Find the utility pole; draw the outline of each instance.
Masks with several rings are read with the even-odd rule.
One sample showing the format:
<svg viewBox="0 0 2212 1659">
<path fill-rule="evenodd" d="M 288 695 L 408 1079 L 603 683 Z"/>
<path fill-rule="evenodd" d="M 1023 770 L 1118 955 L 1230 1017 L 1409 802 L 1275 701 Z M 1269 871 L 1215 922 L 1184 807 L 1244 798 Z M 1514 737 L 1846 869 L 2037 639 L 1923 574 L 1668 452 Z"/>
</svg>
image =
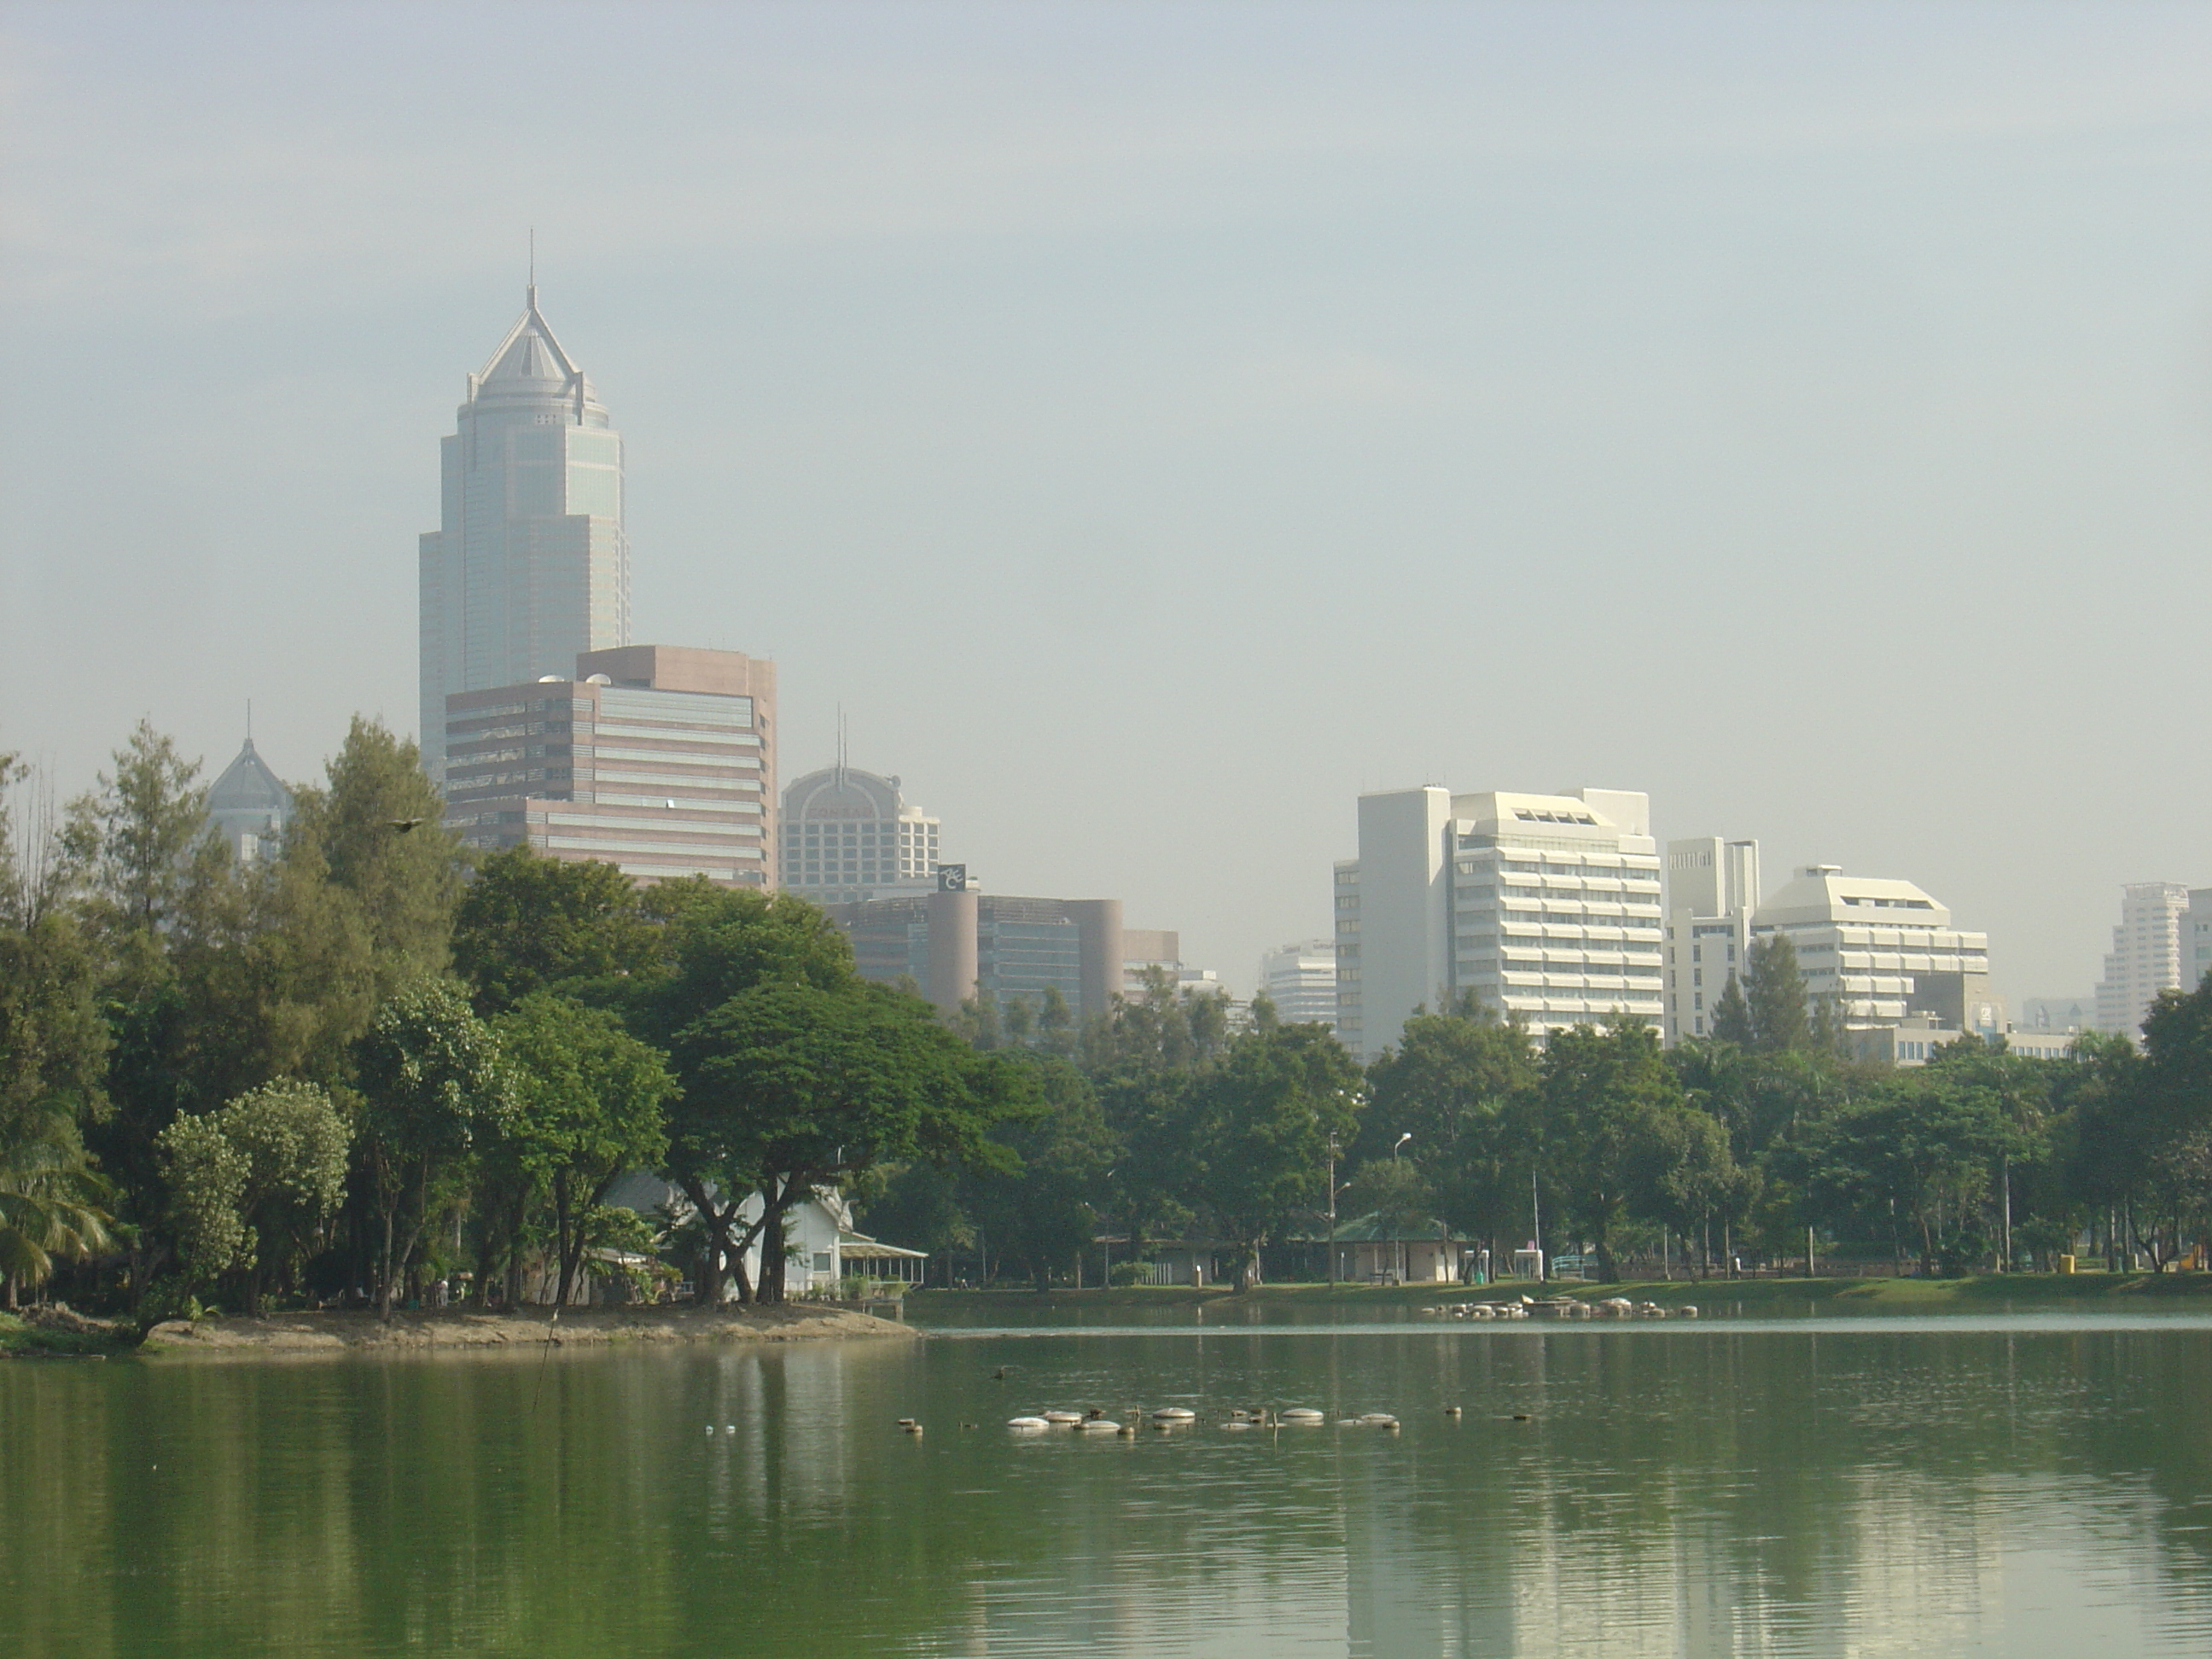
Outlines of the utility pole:
<svg viewBox="0 0 2212 1659">
<path fill-rule="evenodd" d="M 1540 1283 L 1547 1278 L 1547 1266 L 1542 1248 L 1540 1215 L 1540 1203 L 1537 1183 L 1537 1172 L 1532 1164 L 1531 1176 L 1532 1218 L 1534 1228 L 1533 1242 L 1537 1259 Z"/>
<path fill-rule="evenodd" d="M 1332 1132 L 1328 1141 L 1327 1203 L 1328 1226 L 1327 1283 L 1332 1290 L 1336 1281 L 1337 1264 L 1337 1203 L 1338 1191 L 1334 1178 L 1334 1172 L 1340 1152 L 1336 1136 Z"/>
<path fill-rule="evenodd" d="M 1396 1240 L 1396 1255 L 1400 1271 L 1399 1283 L 1402 1285 L 1406 1282 L 1409 1270 L 1409 1259 L 1404 1240 L 1401 1237 Z M 1410 1131 L 1401 1133 L 1394 1146 L 1392 1154 L 1394 1164 L 1399 1162 L 1401 1147 L 1413 1138 Z M 1402 1222 L 1394 1222 L 1392 1228 L 1394 1234 L 1402 1233 Z"/>
<path fill-rule="evenodd" d="M 2009 1152 L 2003 1155 L 2002 1166 L 2003 1194 L 2002 1199 L 2002 1240 L 2003 1271 L 2008 1273 L 2013 1271 L 2013 1252 L 2011 1240 L 2011 1215 L 2009 1165 Z"/>
</svg>

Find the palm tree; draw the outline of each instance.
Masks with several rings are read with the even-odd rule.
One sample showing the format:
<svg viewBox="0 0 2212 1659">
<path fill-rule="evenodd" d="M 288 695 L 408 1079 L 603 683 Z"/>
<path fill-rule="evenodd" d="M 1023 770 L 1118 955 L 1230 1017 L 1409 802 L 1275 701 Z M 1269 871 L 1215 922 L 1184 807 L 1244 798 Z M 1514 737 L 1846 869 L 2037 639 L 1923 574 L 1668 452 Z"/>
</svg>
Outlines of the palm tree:
<svg viewBox="0 0 2212 1659">
<path fill-rule="evenodd" d="M 0 1119 L 0 1274 L 5 1275 L 7 1307 L 17 1307 L 21 1286 L 40 1285 L 51 1274 L 56 1260 L 82 1260 L 111 1243 L 108 1184 L 91 1169 L 67 1108 L 53 1103 L 21 1105 Z"/>
</svg>

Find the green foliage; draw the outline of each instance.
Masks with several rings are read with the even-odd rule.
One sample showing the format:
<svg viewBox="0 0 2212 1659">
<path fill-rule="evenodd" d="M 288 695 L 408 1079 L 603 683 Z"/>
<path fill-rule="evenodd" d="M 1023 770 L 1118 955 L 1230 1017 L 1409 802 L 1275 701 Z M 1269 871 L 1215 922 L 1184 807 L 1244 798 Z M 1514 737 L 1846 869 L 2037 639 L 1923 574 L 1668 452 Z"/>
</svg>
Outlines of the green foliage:
<svg viewBox="0 0 2212 1659">
<path fill-rule="evenodd" d="M 1742 991 L 1748 1009 L 1749 1047 L 1759 1052 L 1771 1054 L 1802 1051 L 1810 1046 L 1811 1029 L 1805 984 L 1792 943 L 1786 935 L 1776 932 L 1752 943 L 1747 952 Z"/>
<path fill-rule="evenodd" d="M 1655 1170 L 1663 1159 L 1661 1143 L 1666 1115 L 1684 1107 L 1680 1086 L 1662 1056 L 1656 1030 L 1625 1018 L 1600 1032 L 1586 1025 L 1553 1034 L 1543 1057 L 1537 1091 L 1545 1170 L 1558 1183 L 1568 1215 L 1598 1254 L 1601 1276 L 1609 1282 L 1619 1278 L 1614 1237 L 1633 1198 L 1655 1191 Z"/>
<path fill-rule="evenodd" d="M 664 1109 L 676 1088 L 661 1053 L 629 1035 L 615 1016 L 540 989 L 525 997 L 494 1024 L 509 1071 L 512 1109 L 499 1132 L 516 1176 L 553 1197 L 559 1267 L 557 1304 L 567 1304 L 586 1246 L 586 1223 L 616 1179 L 627 1170 L 656 1165 L 667 1146 Z"/>
<path fill-rule="evenodd" d="M 733 1261 L 756 1235 L 781 1239 L 785 1213 L 812 1188 L 833 1186 L 881 1159 L 925 1159 L 988 1168 L 1006 1166 L 1009 1155 L 988 1136 L 995 1124 L 1034 1109 L 1036 1085 L 1031 1066 L 1012 1054 L 979 1054 L 938 1023 L 927 1005 L 880 986 L 853 981 L 829 989 L 802 981 L 755 983 L 679 1030 L 672 1052 L 683 1092 L 671 1124 L 670 1166 Z M 760 1298 L 782 1300 L 784 1265 L 780 1249 L 763 1249 Z M 741 1240 L 736 1235 L 735 1194 L 757 1191 L 763 1208 Z"/>
<path fill-rule="evenodd" d="M 455 972 L 474 988 L 478 1011 L 488 1015 L 506 1012 L 535 992 L 556 991 L 594 1004 L 610 1000 L 623 984 L 650 974 L 659 961 L 662 933 L 649 920 L 635 884 L 612 863 L 548 859 L 525 844 L 490 854 L 477 867 L 459 903 L 453 943 Z"/>
<path fill-rule="evenodd" d="M 6 1277 L 11 1306 L 20 1285 L 41 1284 L 51 1273 L 57 1261 L 80 1260 L 110 1243 L 109 1188 L 90 1167 L 70 1111 L 60 1102 L 49 1098 L 0 1103 L 0 1274 Z"/>
<path fill-rule="evenodd" d="M 356 1052 L 363 1100 L 361 1131 L 383 1234 L 378 1292 L 380 1310 L 389 1317 L 397 1269 L 405 1263 L 435 1212 L 435 1200 L 481 1139 L 504 1133 L 511 1113 L 511 1081 L 492 1030 L 471 1010 L 464 988 L 449 979 L 425 978 L 404 987 L 381 1004 Z"/>
<path fill-rule="evenodd" d="M 369 937 L 377 1000 L 388 998 L 412 981 L 443 974 L 449 965 L 451 933 L 467 858 L 456 836 L 444 826 L 444 802 L 422 767 L 416 744 L 398 738 L 380 722 L 356 715 L 339 753 L 329 763 L 324 787 L 298 793 L 294 834 L 319 854 L 331 883 L 353 897 Z"/>
<path fill-rule="evenodd" d="M 350 1139 L 349 1129 L 325 1091 L 313 1084 L 288 1079 L 248 1091 L 211 1115 L 179 1117 L 158 1137 L 172 1193 L 180 1261 L 187 1285 L 198 1289 L 234 1270 L 249 1274 L 246 1304 L 249 1313 L 258 1311 L 263 1272 L 274 1257 L 283 1264 L 311 1252 L 343 1199 Z"/>
<path fill-rule="evenodd" d="M 1715 1003 L 1711 1019 L 1711 1037 L 1717 1042 L 1731 1044 L 1748 1051 L 1755 1047 L 1756 1040 L 1751 1009 L 1736 972 L 1731 970 Z"/>
<path fill-rule="evenodd" d="M 114 771 L 98 775 L 94 789 L 70 802 L 63 844 L 85 888 L 84 912 L 89 925 L 112 945 L 126 979 L 152 971 L 160 954 L 159 933 L 173 919 L 185 883 L 194 846 L 208 838 L 204 787 L 197 783 L 199 766 L 181 757 L 173 741 L 142 719 L 113 758 Z"/>
<path fill-rule="evenodd" d="M 1537 1056 L 1524 1026 L 1503 1021 L 1470 999 L 1440 1014 L 1418 1013 L 1407 1021 L 1401 1042 L 1367 1070 L 1369 1099 L 1358 1150 L 1371 1161 L 1386 1153 L 1401 1133 L 1413 1135 L 1405 1151 L 1429 1191 L 1435 1214 L 1466 1237 L 1496 1241 L 1525 1228 L 1528 1219 L 1532 1147 L 1516 1105 L 1537 1080 Z"/>
<path fill-rule="evenodd" d="M 1195 1077 L 1190 1091 L 1188 1140 L 1194 1196 L 1214 1218 L 1222 1237 L 1242 1246 L 1241 1285 L 1257 1283 L 1260 1249 L 1293 1214 L 1311 1210 L 1332 1138 L 1348 1143 L 1358 1124 L 1358 1072 L 1341 1046 L 1320 1025 L 1279 1025 L 1254 1029 L 1233 1041 L 1221 1061 Z"/>
<path fill-rule="evenodd" d="M 1000 1123 L 992 1138 L 1010 1154 L 997 1169 L 981 1168 L 968 1182 L 965 1212 L 984 1228 L 996 1254 L 1023 1265 L 1040 1291 L 1048 1288 L 1053 1273 L 1067 1269 L 1089 1246 L 1097 1227 L 1093 1202 L 1116 1151 L 1093 1089 L 1071 1062 L 1051 1056 L 1021 1054 L 1012 1060 L 1029 1072 L 1039 1109 L 1011 1117 Z"/>
</svg>

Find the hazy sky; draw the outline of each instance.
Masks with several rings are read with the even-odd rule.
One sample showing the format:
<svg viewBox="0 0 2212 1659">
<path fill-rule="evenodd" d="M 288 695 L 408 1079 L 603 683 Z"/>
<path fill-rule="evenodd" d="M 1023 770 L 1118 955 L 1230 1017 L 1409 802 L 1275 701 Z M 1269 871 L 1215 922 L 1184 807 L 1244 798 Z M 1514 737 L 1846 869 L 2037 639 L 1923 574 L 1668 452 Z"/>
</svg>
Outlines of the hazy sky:
<svg viewBox="0 0 2212 1659">
<path fill-rule="evenodd" d="M 781 665 L 786 776 L 826 761 L 842 702 L 856 763 L 898 774 L 990 890 L 1124 898 L 1130 924 L 1182 928 L 1188 957 L 1245 986 L 1262 947 L 1328 929 L 1329 860 L 1353 852 L 1356 793 L 1390 787 L 1645 789 L 1660 836 L 1758 836 L 1772 886 L 1807 860 L 1917 880 L 1991 937 L 1998 987 L 2015 995 L 2087 989 L 2127 880 L 2212 881 L 2204 713 L 2212 646 L 2212 7 L 2106 5 L 654 5 L 222 6 L 0 6 L 0 738 L 77 789 L 142 712 L 219 768 L 236 748 L 250 697 L 261 750 L 289 777 L 315 774 L 355 709 L 414 723 L 416 533 L 437 524 L 437 447 L 465 386 L 520 308 L 527 229 L 537 227 L 542 305 L 627 436 L 637 638 L 772 654 Z"/>
</svg>

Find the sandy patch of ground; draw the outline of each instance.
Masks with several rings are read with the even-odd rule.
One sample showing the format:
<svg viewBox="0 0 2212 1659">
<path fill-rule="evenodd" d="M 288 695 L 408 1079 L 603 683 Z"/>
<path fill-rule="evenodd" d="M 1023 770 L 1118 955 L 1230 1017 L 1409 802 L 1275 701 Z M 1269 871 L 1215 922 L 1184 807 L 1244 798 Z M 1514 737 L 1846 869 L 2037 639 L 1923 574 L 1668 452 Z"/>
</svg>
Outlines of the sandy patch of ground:
<svg viewBox="0 0 2212 1659">
<path fill-rule="evenodd" d="M 543 1310 L 517 1315 L 460 1310 L 395 1314 L 388 1324 L 372 1312 L 313 1312 L 161 1323 L 147 1334 L 146 1352 L 235 1356 L 332 1354 L 359 1351 L 542 1352 L 548 1347 L 598 1347 L 620 1343 L 664 1344 L 737 1340 L 792 1341 L 915 1337 L 914 1328 L 851 1310 L 793 1304 L 716 1310 L 676 1306 L 562 1310 L 556 1321 Z"/>
</svg>

